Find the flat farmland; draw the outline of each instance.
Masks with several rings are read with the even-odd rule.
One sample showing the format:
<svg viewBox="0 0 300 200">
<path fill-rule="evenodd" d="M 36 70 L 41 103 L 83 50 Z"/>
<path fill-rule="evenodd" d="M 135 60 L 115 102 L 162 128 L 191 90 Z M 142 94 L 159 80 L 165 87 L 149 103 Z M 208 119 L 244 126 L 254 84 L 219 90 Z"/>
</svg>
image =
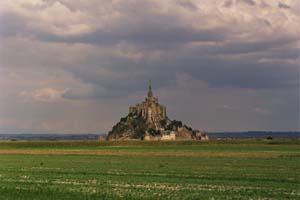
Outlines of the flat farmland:
<svg viewBox="0 0 300 200">
<path fill-rule="evenodd" d="M 129 141 L 112 142 L 102 141 L 9 141 L 0 142 L 0 199 L 46 199 L 137 199 L 245 199 L 300 199 L 300 159 L 299 140 L 212 140 L 204 142 L 199 141 L 153 142 Z"/>
</svg>

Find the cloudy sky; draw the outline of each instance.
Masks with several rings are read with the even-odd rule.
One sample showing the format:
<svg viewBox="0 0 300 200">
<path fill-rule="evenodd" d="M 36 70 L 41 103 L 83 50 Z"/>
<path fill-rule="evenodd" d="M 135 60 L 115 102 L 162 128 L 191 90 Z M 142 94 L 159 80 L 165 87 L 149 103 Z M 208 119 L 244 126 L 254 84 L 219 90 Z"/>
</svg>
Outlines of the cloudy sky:
<svg viewBox="0 0 300 200">
<path fill-rule="evenodd" d="M 132 0 L 0 0 L 0 133 L 38 132 L 43 133 L 105 133 L 123 116 L 127 114 L 129 105 L 133 105 L 143 100 L 146 94 L 149 78 L 153 81 L 154 94 L 158 96 L 161 103 L 167 106 L 168 117 L 179 120 L 197 129 L 211 131 L 269 130 L 280 131 L 299 130 L 299 25 L 300 1 L 294 0 Z"/>
</svg>

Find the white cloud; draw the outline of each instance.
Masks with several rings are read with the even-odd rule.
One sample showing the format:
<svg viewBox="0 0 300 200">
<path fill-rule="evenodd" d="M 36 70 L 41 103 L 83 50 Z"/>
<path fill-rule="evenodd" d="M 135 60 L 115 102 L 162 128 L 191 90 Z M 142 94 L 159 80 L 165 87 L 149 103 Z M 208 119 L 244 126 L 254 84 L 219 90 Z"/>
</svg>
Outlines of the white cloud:
<svg viewBox="0 0 300 200">
<path fill-rule="evenodd" d="M 14 15 L 20 19 L 22 19 L 25 24 L 23 24 L 23 28 L 33 32 L 32 33 L 34 36 L 34 32 L 39 32 L 45 34 L 51 34 L 63 36 L 68 36 L 88 33 L 94 30 L 89 24 L 88 21 L 88 16 L 78 10 L 74 11 L 71 10 L 63 4 L 58 1 L 27 1 L 29 0 L 21 1 L 10 1 L 5 0 L 0 2 L 0 11 L 2 16 L 8 15 L 13 16 Z M 30 31 L 26 34 L 30 35 Z M 20 26 L 15 28 L 21 28 Z"/>
<path fill-rule="evenodd" d="M 23 91 L 20 93 L 20 97 L 24 99 L 26 101 L 31 100 L 41 102 L 45 102 L 50 103 L 63 101 L 62 95 L 65 91 L 58 90 L 53 88 L 42 88 L 44 89 L 40 89 L 32 91 Z"/>
</svg>

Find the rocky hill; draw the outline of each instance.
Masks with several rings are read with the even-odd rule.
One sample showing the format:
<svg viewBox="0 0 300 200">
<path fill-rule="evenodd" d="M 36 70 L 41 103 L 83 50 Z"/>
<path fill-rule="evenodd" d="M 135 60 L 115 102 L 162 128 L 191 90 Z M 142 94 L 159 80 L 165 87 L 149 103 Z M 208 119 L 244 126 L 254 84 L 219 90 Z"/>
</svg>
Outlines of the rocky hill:
<svg viewBox="0 0 300 200">
<path fill-rule="evenodd" d="M 204 140 L 209 138 L 205 134 L 199 131 L 193 129 L 188 126 L 183 124 L 181 121 L 171 120 L 167 118 L 164 120 L 160 121 L 161 129 L 157 131 L 154 126 L 146 121 L 143 117 L 134 113 L 129 113 L 126 117 L 122 118 L 112 129 L 109 133 L 107 139 L 110 140 L 129 140 L 133 139 L 144 140 L 161 140 L 164 135 L 170 135 L 171 133 L 175 134 L 175 140 Z M 171 140 L 173 139 L 168 139 Z"/>
<path fill-rule="evenodd" d="M 125 117 L 120 120 L 112 129 L 109 133 L 107 139 L 110 140 L 124 140 L 133 139 L 156 140 L 191 140 L 195 139 L 199 140 L 208 138 L 205 134 L 191 128 L 183 124 L 181 121 L 171 120 L 167 117 L 166 107 L 158 103 L 158 98 L 154 96 L 152 90 L 150 82 L 147 98 L 141 103 L 129 107 L 129 114 Z"/>
</svg>

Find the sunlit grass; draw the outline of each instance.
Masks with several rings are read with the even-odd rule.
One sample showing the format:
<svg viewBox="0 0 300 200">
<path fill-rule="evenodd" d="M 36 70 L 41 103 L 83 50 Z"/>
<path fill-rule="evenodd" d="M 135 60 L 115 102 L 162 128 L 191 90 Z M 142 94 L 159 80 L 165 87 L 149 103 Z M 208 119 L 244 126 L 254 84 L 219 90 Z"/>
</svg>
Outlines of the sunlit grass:
<svg viewBox="0 0 300 200">
<path fill-rule="evenodd" d="M 300 178 L 299 163 L 300 157 L 298 141 L 287 140 L 283 141 L 252 141 L 225 141 L 158 143 L 130 142 L 99 142 L 47 142 L 43 141 L 27 142 L 0 142 L 0 199 L 120 199 L 300 199 Z M 63 153 L 72 151 L 80 152 L 76 155 Z M 58 154 L 51 155 L 52 150 Z M 90 155 L 85 153 L 99 153 Z M 104 152 L 113 154 L 100 154 Z M 23 155 L 17 153 L 23 151 Z M 261 157 L 256 155 L 265 155 Z"/>
</svg>

